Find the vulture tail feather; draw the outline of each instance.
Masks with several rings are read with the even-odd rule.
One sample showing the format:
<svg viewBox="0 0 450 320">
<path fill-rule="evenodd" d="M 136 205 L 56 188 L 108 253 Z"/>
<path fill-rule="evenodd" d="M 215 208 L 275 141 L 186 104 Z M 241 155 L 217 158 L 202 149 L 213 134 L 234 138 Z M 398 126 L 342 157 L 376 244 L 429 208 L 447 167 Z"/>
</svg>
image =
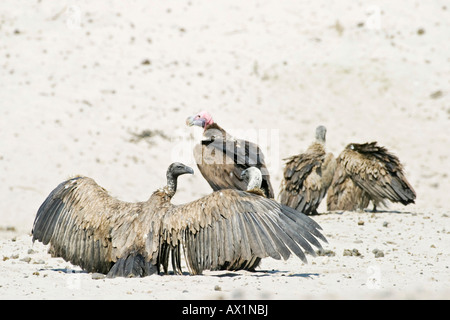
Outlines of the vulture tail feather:
<svg viewBox="0 0 450 320">
<path fill-rule="evenodd" d="M 151 275 L 157 272 L 157 268 L 152 264 L 146 261 L 144 257 L 140 254 L 131 253 L 127 257 L 118 259 L 107 274 L 107 278 L 122 277 L 141 277 Z"/>
</svg>

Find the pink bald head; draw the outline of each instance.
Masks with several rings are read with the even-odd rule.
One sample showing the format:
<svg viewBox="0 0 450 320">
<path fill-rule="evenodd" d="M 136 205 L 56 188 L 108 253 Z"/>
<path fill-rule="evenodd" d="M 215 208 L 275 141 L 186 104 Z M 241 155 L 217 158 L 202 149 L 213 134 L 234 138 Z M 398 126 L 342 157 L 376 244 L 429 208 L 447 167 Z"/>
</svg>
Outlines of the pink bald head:
<svg viewBox="0 0 450 320">
<path fill-rule="evenodd" d="M 213 123 L 214 123 L 212 116 L 206 111 L 202 111 L 197 114 L 193 116 L 188 117 L 186 120 L 186 124 L 190 126 L 197 125 L 195 126 L 200 126 L 204 128 Z"/>
<path fill-rule="evenodd" d="M 197 114 L 198 115 L 200 119 L 204 119 L 205 121 L 205 127 L 210 124 L 214 123 L 212 116 L 206 111 L 202 111 Z"/>
</svg>

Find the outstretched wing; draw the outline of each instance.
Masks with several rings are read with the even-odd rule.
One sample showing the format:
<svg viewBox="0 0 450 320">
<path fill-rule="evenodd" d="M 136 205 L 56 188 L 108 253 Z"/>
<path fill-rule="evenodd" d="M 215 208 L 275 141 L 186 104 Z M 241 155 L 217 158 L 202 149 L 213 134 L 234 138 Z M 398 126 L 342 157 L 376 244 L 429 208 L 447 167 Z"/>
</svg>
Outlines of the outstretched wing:
<svg viewBox="0 0 450 320">
<path fill-rule="evenodd" d="M 326 242 L 325 238 L 320 232 L 320 226 L 313 220 L 301 213 L 270 199 L 255 194 L 237 190 L 226 189 L 216 192 L 192 202 L 171 208 L 165 215 L 162 222 L 162 239 L 175 249 L 182 245 L 187 265 L 191 273 L 199 274 L 206 269 L 216 270 L 225 265 L 239 265 L 244 261 L 251 261 L 257 258 L 271 257 L 275 259 L 287 259 L 292 252 L 306 262 L 304 251 L 314 255 L 314 251 L 310 244 L 322 248 L 317 238 Z"/>
<path fill-rule="evenodd" d="M 32 230 L 32 241 L 38 240 L 46 244 L 50 243 L 52 254 L 81 267 L 88 272 L 108 273 L 117 261 L 121 262 L 114 269 L 115 274 L 125 276 L 126 270 L 136 271 L 137 266 L 144 269 L 138 272 L 154 272 L 152 265 L 142 261 L 151 259 L 145 251 L 145 239 L 139 240 L 141 222 L 149 215 L 139 215 L 143 209 L 143 203 L 130 204 L 122 202 L 112 197 L 92 179 L 85 177 L 77 177 L 61 183 L 53 190 L 40 207 L 37 213 Z"/>
</svg>

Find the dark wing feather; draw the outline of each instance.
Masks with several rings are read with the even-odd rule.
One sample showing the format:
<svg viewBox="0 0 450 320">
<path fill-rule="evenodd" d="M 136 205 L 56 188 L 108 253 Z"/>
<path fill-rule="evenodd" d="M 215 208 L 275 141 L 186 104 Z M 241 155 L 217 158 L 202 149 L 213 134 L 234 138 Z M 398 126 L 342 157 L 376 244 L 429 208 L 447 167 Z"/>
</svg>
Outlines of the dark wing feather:
<svg viewBox="0 0 450 320">
<path fill-rule="evenodd" d="M 367 207 L 370 201 L 369 195 L 362 189 L 355 184 L 349 175 L 346 174 L 344 169 L 338 162 L 333 180 L 327 192 L 327 210 L 331 211 L 340 210 L 348 211 L 361 210 Z"/>
<path fill-rule="evenodd" d="M 313 151 L 306 152 L 287 159 L 286 165 L 284 171 L 284 178 L 281 185 L 280 198 L 281 203 L 306 214 L 316 213 L 317 209 L 325 195 L 331 183 L 336 165 L 336 161 L 331 153 L 326 154 L 323 148 L 319 148 L 315 147 Z"/>
<path fill-rule="evenodd" d="M 267 198 L 243 191 L 226 189 L 216 192 L 197 200 L 184 205 L 176 206 L 167 211 L 162 222 L 162 231 L 173 246 L 182 245 L 190 272 L 197 274 L 206 269 L 219 270 L 225 266 L 239 266 L 255 264 L 255 259 L 267 257 L 287 259 L 292 252 L 306 262 L 304 251 L 314 255 L 314 251 L 308 242 L 320 248 L 320 244 L 316 238 L 326 241 L 325 237 L 320 233 L 320 226 L 313 220 L 301 213 Z"/>
<path fill-rule="evenodd" d="M 346 148 L 343 153 L 342 158 L 347 172 L 356 184 L 369 194 L 373 201 L 380 202 L 387 199 L 393 202 L 399 202 L 405 205 L 414 202 L 416 195 L 414 190 L 405 177 L 403 171 L 403 167 L 397 157 L 385 148 L 377 145 L 375 142 L 364 144 L 353 144 L 353 149 Z"/>
<path fill-rule="evenodd" d="M 132 253 L 124 257 L 119 258 L 109 271 L 107 275 L 108 278 L 121 277 L 143 277 L 157 272 L 156 266 L 149 262 L 140 254 Z"/>
<path fill-rule="evenodd" d="M 251 142 L 244 140 L 239 140 L 216 138 L 209 140 L 203 140 L 202 143 L 194 148 L 194 156 L 198 166 L 202 174 L 213 189 L 215 191 L 223 189 L 234 188 L 241 190 L 246 190 L 247 184 L 239 177 L 242 171 L 252 166 L 258 167 L 261 171 L 263 178 L 261 187 L 269 198 L 274 198 L 274 192 L 270 180 L 270 176 L 266 166 L 263 153 L 257 145 Z"/>
<path fill-rule="evenodd" d="M 32 241 L 38 240 L 46 244 L 51 243 L 51 251 L 53 255 L 59 256 L 89 272 L 107 273 L 118 259 L 123 259 L 122 267 L 127 269 L 119 270 L 119 264 L 115 269 L 115 274 L 126 273 L 131 262 L 136 261 L 136 265 L 142 265 L 147 272 L 153 269 L 149 266 L 145 266 L 140 263 L 139 255 L 144 256 L 148 263 L 154 256 L 147 254 L 146 248 L 155 248 L 137 235 L 142 234 L 149 235 L 148 226 L 144 233 L 140 228 L 144 225 L 149 223 L 150 215 L 140 214 L 143 209 L 143 203 L 125 203 L 113 198 L 92 179 L 85 177 L 76 177 L 60 184 L 54 189 L 39 208 L 35 219 L 32 231 Z M 130 253 L 134 251 L 133 258 L 130 258 Z"/>
</svg>

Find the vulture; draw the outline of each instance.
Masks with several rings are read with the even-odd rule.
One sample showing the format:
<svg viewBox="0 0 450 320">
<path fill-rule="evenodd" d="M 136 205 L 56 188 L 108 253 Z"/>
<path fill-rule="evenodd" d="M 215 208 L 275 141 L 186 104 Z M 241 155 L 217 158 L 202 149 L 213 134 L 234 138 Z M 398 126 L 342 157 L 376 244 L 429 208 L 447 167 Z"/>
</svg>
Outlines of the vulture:
<svg viewBox="0 0 450 320">
<path fill-rule="evenodd" d="M 359 144 L 353 143 L 347 145 L 337 158 L 337 167 L 327 197 L 327 210 L 364 210 L 368 205 L 371 200 L 373 204 L 373 212 L 379 204 L 386 205 L 386 201 L 399 202 L 405 205 L 415 202 L 416 194 L 413 188 L 407 180 L 404 174 L 403 166 L 397 156 L 389 152 L 386 148 L 379 145 L 375 142 Z"/>
<path fill-rule="evenodd" d="M 203 135 L 204 139 L 194 147 L 194 158 L 201 173 L 214 191 L 231 188 L 231 189 L 246 190 L 246 183 L 241 179 L 240 175 L 242 171 L 250 167 L 256 167 L 262 171 L 262 181 L 261 188 L 268 198 L 274 198 L 274 192 L 270 180 L 270 176 L 264 160 L 264 155 L 258 145 L 252 142 L 240 139 L 235 139 L 216 123 L 213 120 L 211 115 L 207 111 L 203 111 L 195 115 L 191 116 L 186 119 L 187 126 L 201 126 L 204 130 Z"/>
<path fill-rule="evenodd" d="M 266 196 L 264 192 L 261 188 L 262 180 L 262 176 L 261 172 L 258 168 L 254 167 L 250 167 L 250 168 L 243 170 L 241 174 L 241 179 L 242 179 L 247 183 L 247 187 L 246 191 L 260 195 L 264 197 Z"/>
<path fill-rule="evenodd" d="M 332 181 L 336 165 L 336 160 L 332 153 L 327 153 L 325 148 L 326 130 L 325 126 L 317 126 L 316 131 L 315 143 L 314 141 L 305 152 L 286 159 L 286 163 L 283 174 L 284 179 L 282 180 L 279 198 L 281 203 L 306 214 L 317 214 L 317 209 L 325 195 Z"/>
<path fill-rule="evenodd" d="M 292 253 L 306 263 L 305 252 L 315 255 L 312 245 L 320 249 L 322 244 L 317 240 L 327 241 L 320 231 L 321 227 L 312 219 L 299 212 L 253 192 L 230 189 L 220 190 L 188 203 L 179 205 L 172 204 L 171 199 L 177 190 L 177 179 L 180 175 L 193 173 L 193 169 L 180 163 L 172 163 L 167 170 L 167 185 L 155 191 L 147 201 L 134 203 L 124 202 L 110 196 L 106 190 L 89 177 L 77 176 L 61 183 L 53 190 L 39 208 L 32 228 L 32 241 L 38 240 L 44 244 L 50 244 L 51 255 L 61 257 L 88 272 L 104 273 L 109 277 L 141 277 L 160 273 L 162 266 L 164 274 L 168 273 L 170 259 L 174 273 L 182 275 L 181 258 L 182 251 L 190 274 L 201 274 L 204 269 L 217 270 L 253 269 L 261 258 L 288 259 Z"/>
</svg>

